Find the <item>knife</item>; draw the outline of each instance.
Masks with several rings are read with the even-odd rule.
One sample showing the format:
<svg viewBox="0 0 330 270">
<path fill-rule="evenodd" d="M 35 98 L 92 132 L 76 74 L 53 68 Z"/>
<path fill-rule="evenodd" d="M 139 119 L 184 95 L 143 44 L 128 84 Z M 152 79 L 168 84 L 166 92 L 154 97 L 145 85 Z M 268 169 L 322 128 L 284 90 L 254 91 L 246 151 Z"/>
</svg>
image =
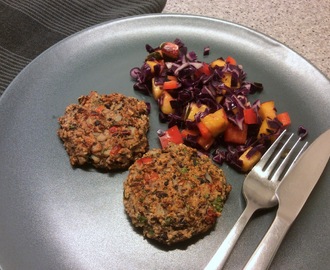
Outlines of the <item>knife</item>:
<svg viewBox="0 0 330 270">
<path fill-rule="evenodd" d="M 287 175 L 283 178 L 281 183 L 275 193 L 279 201 L 279 205 L 276 216 L 268 231 L 244 268 L 246 270 L 251 269 L 255 270 L 268 269 L 283 239 L 291 225 L 298 215 L 325 168 L 329 159 L 330 153 L 330 129 L 329 129 L 317 138 L 305 151 L 300 157 Z"/>
</svg>

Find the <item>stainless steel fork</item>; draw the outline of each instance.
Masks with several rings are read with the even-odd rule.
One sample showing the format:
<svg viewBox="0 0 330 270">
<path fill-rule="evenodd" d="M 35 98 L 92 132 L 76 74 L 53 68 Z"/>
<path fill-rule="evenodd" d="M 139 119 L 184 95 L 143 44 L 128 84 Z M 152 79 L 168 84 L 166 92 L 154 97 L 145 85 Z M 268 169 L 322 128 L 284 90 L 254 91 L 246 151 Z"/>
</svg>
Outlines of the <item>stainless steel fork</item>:
<svg viewBox="0 0 330 270">
<path fill-rule="evenodd" d="M 274 158 L 270 161 L 275 151 L 285 135 L 286 131 L 284 130 L 277 139 L 262 157 L 258 163 L 252 169 L 245 179 L 243 184 L 242 191 L 246 201 L 246 207 L 237 221 L 221 245 L 204 270 L 209 270 L 222 269 L 241 234 L 254 212 L 260 209 L 270 208 L 275 206 L 279 203 L 275 195 L 275 191 L 280 182 L 281 176 L 288 166 L 286 173 L 290 170 L 291 167 L 306 147 L 308 143 L 305 143 L 289 167 L 289 163 L 289 162 L 293 156 L 295 147 L 296 149 L 301 138 L 299 137 L 285 157 L 282 162 L 278 165 L 278 162 L 281 158 L 288 147 L 289 141 L 292 139 L 293 135 L 292 133 L 277 152 Z"/>
</svg>

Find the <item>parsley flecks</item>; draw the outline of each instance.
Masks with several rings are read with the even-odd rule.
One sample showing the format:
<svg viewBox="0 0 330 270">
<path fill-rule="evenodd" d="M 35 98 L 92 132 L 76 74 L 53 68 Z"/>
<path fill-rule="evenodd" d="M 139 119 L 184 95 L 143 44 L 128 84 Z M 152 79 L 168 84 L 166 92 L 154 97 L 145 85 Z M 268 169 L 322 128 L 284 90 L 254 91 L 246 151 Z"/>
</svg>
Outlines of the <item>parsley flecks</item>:
<svg viewBox="0 0 330 270">
<path fill-rule="evenodd" d="M 223 204 L 224 204 L 223 200 L 221 196 L 217 196 L 217 197 L 212 203 L 212 204 L 216 210 L 217 212 L 221 212 L 223 208 Z"/>
</svg>

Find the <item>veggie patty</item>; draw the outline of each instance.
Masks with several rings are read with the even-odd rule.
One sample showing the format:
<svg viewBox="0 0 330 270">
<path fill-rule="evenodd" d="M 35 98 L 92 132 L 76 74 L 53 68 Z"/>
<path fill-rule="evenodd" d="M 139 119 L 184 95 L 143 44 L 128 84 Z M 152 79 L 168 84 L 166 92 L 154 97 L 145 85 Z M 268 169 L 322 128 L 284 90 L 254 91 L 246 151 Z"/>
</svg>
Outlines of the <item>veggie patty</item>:
<svg viewBox="0 0 330 270">
<path fill-rule="evenodd" d="M 146 103 L 135 98 L 116 93 L 105 95 L 100 95 L 95 91 L 91 91 L 89 95 L 79 97 L 78 104 L 71 104 L 66 108 L 64 116 L 59 118 L 60 127 L 58 133 L 70 158 L 70 162 L 72 166 L 81 166 L 86 164 L 90 164 L 97 168 L 110 170 L 117 169 L 126 169 L 137 159 L 141 157 L 148 149 L 147 133 L 149 129 L 149 113 Z"/>
<path fill-rule="evenodd" d="M 216 222 L 216 220 L 221 214 L 223 206 L 231 190 L 231 186 L 227 184 L 223 171 L 215 165 L 212 162 L 206 155 L 202 155 L 198 151 L 183 144 L 176 144 L 170 143 L 165 149 L 154 149 L 150 150 L 133 164 L 129 169 L 129 173 L 128 177 L 124 183 L 124 204 L 126 212 L 130 217 L 134 226 L 142 228 L 144 237 L 156 240 L 162 243 L 169 245 L 186 240 L 194 236 L 208 231 Z"/>
</svg>

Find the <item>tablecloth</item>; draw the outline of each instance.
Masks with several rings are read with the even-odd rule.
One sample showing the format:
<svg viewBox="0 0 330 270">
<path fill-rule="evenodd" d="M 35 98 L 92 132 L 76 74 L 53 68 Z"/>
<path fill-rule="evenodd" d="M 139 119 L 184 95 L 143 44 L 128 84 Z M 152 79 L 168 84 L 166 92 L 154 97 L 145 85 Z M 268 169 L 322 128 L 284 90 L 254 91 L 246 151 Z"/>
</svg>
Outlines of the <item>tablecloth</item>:
<svg viewBox="0 0 330 270">
<path fill-rule="evenodd" d="M 22 0 L 0 0 L 0 97 L 10 83 L 24 67 L 36 57 L 57 42 L 74 33 L 94 25 L 107 21 L 123 17 L 151 13 L 160 13 L 166 4 L 166 0 L 130 0 L 128 1 L 122 0 Z"/>
</svg>

